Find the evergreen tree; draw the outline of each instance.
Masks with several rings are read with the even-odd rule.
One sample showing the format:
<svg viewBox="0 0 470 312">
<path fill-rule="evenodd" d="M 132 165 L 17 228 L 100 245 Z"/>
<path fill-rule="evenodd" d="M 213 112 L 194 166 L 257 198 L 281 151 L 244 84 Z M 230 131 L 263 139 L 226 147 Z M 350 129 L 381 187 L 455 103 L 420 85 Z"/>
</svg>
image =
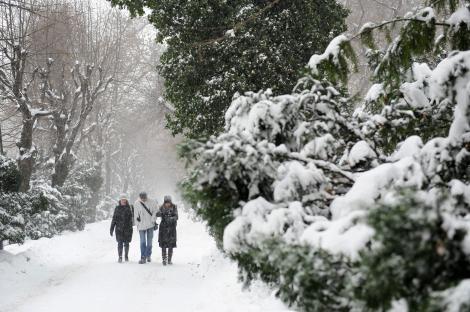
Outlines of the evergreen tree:
<svg viewBox="0 0 470 312">
<path fill-rule="evenodd" d="M 182 184 L 186 197 L 208 224 L 226 253 L 238 262 L 242 278 L 248 281 L 258 277 L 275 287 L 283 301 L 302 311 L 385 311 L 399 307 L 404 311 L 467 311 L 470 304 L 469 262 L 470 250 L 470 52 L 467 40 L 470 36 L 470 7 L 459 1 L 430 1 L 429 7 L 419 8 L 403 17 L 376 25 L 366 24 L 356 36 L 341 35 L 332 40 L 324 52 L 310 57 L 310 71 L 288 95 L 274 95 L 269 92 L 247 93 L 234 99 L 226 114 L 225 132 L 205 142 L 191 141 L 182 146 L 182 153 L 192 165 L 190 175 Z M 349 70 L 354 68 L 355 53 L 351 42 L 360 38 L 368 49 L 373 85 L 364 97 L 352 99 L 340 93 L 349 81 Z M 391 41 L 380 48 L 377 38 L 379 29 Z M 395 28 L 397 37 L 392 38 L 392 24 Z"/>
<path fill-rule="evenodd" d="M 168 125 L 173 133 L 182 133 L 188 137 L 208 137 L 223 130 L 225 112 L 234 94 L 270 88 L 276 94 L 288 93 L 292 89 L 311 54 L 322 51 L 333 37 L 345 30 L 346 10 L 335 1 L 325 0 L 300 0 L 288 1 L 270 0 L 256 1 L 250 0 L 220 1 L 152 0 L 144 1 L 112 0 L 113 4 L 128 7 L 132 14 L 143 14 L 144 6 L 152 10 L 149 20 L 158 30 L 157 41 L 167 44 L 167 49 L 161 59 L 160 71 L 165 80 L 166 98 L 174 107 L 174 113 L 168 116 Z"/>
<path fill-rule="evenodd" d="M 21 195 L 17 193 L 19 189 L 20 181 L 20 174 L 15 161 L 0 154 L 0 241 L 8 240 L 14 243 L 21 243 L 24 239 L 25 213 L 25 209 L 18 203 L 18 199 L 21 199 Z"/>
</svg>

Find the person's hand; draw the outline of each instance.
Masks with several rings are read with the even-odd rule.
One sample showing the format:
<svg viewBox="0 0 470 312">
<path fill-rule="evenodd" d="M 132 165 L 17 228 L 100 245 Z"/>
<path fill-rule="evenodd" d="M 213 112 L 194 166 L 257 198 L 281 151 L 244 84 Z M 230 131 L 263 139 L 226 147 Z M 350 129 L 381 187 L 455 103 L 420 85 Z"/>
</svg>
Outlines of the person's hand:
<svg viewBox="0 0 470 312">
<path fill-rule="evenodd" d="M 141 221 L 140 217 L 137 217 L 136 221 L 137 220 L 139 223 Z"/>
</svg>

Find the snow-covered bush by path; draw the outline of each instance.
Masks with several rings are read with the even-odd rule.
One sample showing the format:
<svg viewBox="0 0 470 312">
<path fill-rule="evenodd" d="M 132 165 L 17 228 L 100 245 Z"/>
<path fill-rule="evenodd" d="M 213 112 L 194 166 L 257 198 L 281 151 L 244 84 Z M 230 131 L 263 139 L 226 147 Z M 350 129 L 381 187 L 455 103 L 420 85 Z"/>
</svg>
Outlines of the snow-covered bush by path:
<svg viewBox="0 0 470 312">
<path fill-rule="evenodd" d="M 333 41 L 324 54 L 311 58 L 312 77 L 304 77 L 290 95 L 272 96 L 270 92 L 249 93 L 235 98 L 226 114 L 225 133 L 204 142 L 192 141 L 183 146 L 182 153 L 193 162 L 190 175 L 183 185 L 186 196 L 205 220 L 226 252 L 239 263 L 241 277 L 248 282 L 254 278 L 260 278 L 278 289 L 278 296 L 301 311 L 385 311 L 397 307 L 410 311 L 465 311 L 470 305 L 467 282 L 470 274 L 470 45 L 470 29 L 467 22 L 468 7 L 457 8 L 457 1 L 434 1 L 432 6 L 412 12 L 400 20 L 364 27 L 356 37 L 343 36 Z M 350 40 L 361 37 L 370 50 L 369 55 L 375 83 L 362 101 L 348 98 L 340 86 L 350 68 L 346 61 L 352 58 Z M 404 21 L 397 37 L 384 48 L 375 47 L 371 31 Z M 322 77 L 331 78 L 334 84 L 323 81 Z M 445 54 L 443 48 L 454 51 Z"/>
<path fill-rule="evenodd" d="M 300 82 L 305 90 L 284 96 L 272 97 L 269 91 L 249 94 L 236 99 L 227 113 L 227 132 L 203 144 L 192 141 L 183 147 L 189 158 L 197 156 L 199 166 L 193 169 L 192 174 L 184 184 L 189 199 L 201 206 L 199 212 L 203 214 L 221 242 L 223 229 L 231 219 L 231 212 L 238 207 L 240 202 L 246 202 L 260 196 L 266 199 L 281 203 L 297 199 L 311 215 L 318 214 L 327 216 L 329 202 L 333 199 L 335 191 L 340 193 L 350 186 L 353 180 L 352 176 L 337 166 L 342 157 L 338 156 L 347 151 L 349 141 L 362 140 L 360 133 L 349 124 L 341 109 L 345 105 L 345 100 L 331 85 L 313 80 L 306 79 Z M 200 201 L 201 196 L 207 198 L 207 206 L 205 201 Z"/>
<path fill-rule="evenodd" d="M 16 193 L 19 187 L 20 181 L 19 173 L 15 161 L 0 154 L 0 241 L 7 240 L 20 243 L 24 240 L 25 232 L 25 214 L 27 211 L 23 205 L 23 198 L 20 194 Z"/>
<path fill-rule="evenodd" d="M 6 240 L 12 243 L 22 243 L 26 238 L 35 239 L 43 237 L 51 237 L 66 230 L 74 231 L 83 229 L 87 218 L 86 214 L 92 197 L 92 188 L 96 185 L 91 182 L 97 180 L 89 178 L 94 176 L 92 172 L 85 171 L 80 175 L 81 179 L 74 179 L 61 189 L 53 188 L 46 181 L 38 180 L 33 180 L 29 192 L 18 192 L 19 184 L 19 172 L 15 161 L 0 155 L 0 240 Z"/>
</svg>

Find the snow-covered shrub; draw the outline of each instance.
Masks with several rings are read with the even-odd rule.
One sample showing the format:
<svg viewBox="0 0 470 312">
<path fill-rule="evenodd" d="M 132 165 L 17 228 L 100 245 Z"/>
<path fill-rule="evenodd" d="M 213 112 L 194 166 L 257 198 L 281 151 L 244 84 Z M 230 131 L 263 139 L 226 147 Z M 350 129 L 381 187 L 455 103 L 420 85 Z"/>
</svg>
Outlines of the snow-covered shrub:
<svg viewBox="0 0 470 312">
<path fill-rule="evenodd" d="M 66 230 L 83 230 L 85 222 L 86 205 L 83 204 L 79 195 L 83 190 L 81 188 L 73 190 L 77 193 L 72 193 L 72 188 L 64 188 L 60 190 L 52 187 L 46 181 L 38 180 L 33 180 L 29 192 L 18 192 L 18 177 L 19 173 L 17 169 L 16 162 L 1 155 L 0 174 L 0 240 L 7 240 L 13 243 L 19 243 L 23 242 L 25 238 L 36 239 L 43 237 L 51 237 L 60 233 Z M 95 185 L 91 184 L 87 188 L 89 194 Z M 86 183 L 83 180 L 78 183 Z"/>
<path fill-rule="evenodd" d="M 457 311 L 468 307 L 468 300 L 461 297 L 468 293 L 470 224 L 470 53 L 467 39 L 470 34 L 470 8 L 466 6 L 457 9 L 458 1 L 433 1 L 431 7 L 418 9 L 400 20 L 365 26 L 357 36 L 343 35 L 332 41 L 324 54 L 313 56 L 309 63 L 313 77 L 304 77 L 290 95 L 271 96 L 270 92 L 249 93 L 235 98 L 227 112 L 225 132 L 204 143 L 194 141 L 183 146 L 183 154 L 193 162 L 189 179 L 184 184 L 185 195 L 221 241 L 225 252 L 238 262 L 241 275 L 246 281 L 258 277 L 276 287 L 281 299 L 302 311 L 372 310 L 381 311 L 400 307 L 406 311 Z M 348 59 L 353 59 L 351 40 L 361 37 L 369 49 L 374 84 L 365 98 L 358 101 L 342 94 L 336 85 L 347 78 Z M 374 46 L 373 31 L 394 25 L 404 22 L 396 38 L 383 48 Z M 334 84 L 323 81 L 324 76 L 332 79 Z M 444 48 L 455 51 L 446 54 Z"/>
<path fill-rule="evenodd" d="M 25 201 L 22 195 L 18 193 L 20 177 L 15 161 L 0 154 L 0 241 L 8 240 L 14 243 L 21 243 L 24 239 L 25 215 L 28 211 L 24 205 Z"/>
<path fill-rule="evenodd" d="M 13 243 L 23 243 L 25 236 L 25 216 L 27 212 L 25 208 L 22 204 L 26 202 L 23 198 L 21 193 L 11 192 L 0 192 L 0 240 L 2 241 L 7 240 Z"/>
<path fill-rule="evenodd" d="M 244 281 L 250 281 L 255 278 L 259 278 L 271 286 L 277 288 L 277 296 L 290 305 L 294 305 L 305 308 L 314 306 L 314 311 L 350 311 L 355 306 L 352 298 L 351 281 L 353 266 L 350 260 L 340 255 L 334 255 L 322 249 L 315 250 L 307 245 L 292 245 L 276 239 L 266 241 L 246 253 L 238 253 L 233 256 L 241 269 L 241 276 Z"/>
<path fill-rule="evenodd" d="M 65 197 L 68 202 L 68 206 L 76 224 L 79 230 L 84 228 L 86 222 L 94 222 L 96 219 L 96 210 L 100 200 L 99 196 L 102 194 L 99 191 L 103 183 L 103 179 L 100 172 L 95 167 L 84 164 L 79 164 L 74 169 L 65 183 L 60 189 L 61 192 Z"/>
<path fill-rule="evenodd" d="M 462 280 L 470 277 L 469 237 L 470 223 L 462 218 L 454 214 L 457 208 L 448 197 L 447 191 L 439 193 L 435 188 L 429 192 L 417 192 L 405 193 L 394 198 L 386 200 L 370 211 L 366 222 L 375 230 L 370 249 L 362 252 L 356 289 L 357 298 L 364 301 L 367 307 L 373 310 L 387 310 L 391 308 L 394 300 L 398 298 L 405 299 L 410 311 L 429 311 L 432 301 L 433 294 L 454 286 Z M 470 205 L 466 204 L 463 208 L 468 211 Z"/>
<path fill-rule="evenodd" d="M 299 91 L 289 95 L 273 97 L 270 92 L 250 93 L 235 99 L 227 114 L 226 132 L 204 144 L 192 141 L 183 146 L 182 152 L 189 159 L 197 158 L 198 163 L 187 180 L 183 183 L 187 199 L 197 207 L 197 212 L 208 221 L 217 238 L 221 241 L 223 230 L 232 218 L 232 212 L 242 203 L 258 197 L 279 203 L 291 201 L 297 199 L 303 204 L 302 209 L 307 210 L 312 214 L 328 215 L 328 206 L 335 192 L 341 193 L 351 185 L 352 177 L 337 166 L 342 160 L 341 154 L 348 150 L 351 142 L 362 140 L 361 133 L 349 123 L 341 109 L 346 105 L 344 98 L 329 84 L 305 78 L 299 85 Z"/>
<path fill-rule="evenodd" d="M 116 198 L 108 196 L 106 196 L 102 199 L 101 199 L 96 207 L 96 220 L 98 221 L 105 220 L 111 218 L 115 208 L 117 204 Z"/>
<path fill-rule="evenodd" d="M 29 218 L 29 229 L 27 233 L 30 238 L 36 239 L 44 236 L 51 237 L 67 230 L 71 231 L 82 230 L 84 227 L 84 221 L 83 212 L 77 208 L 77 202 L 75 198 L 69 195 L 65 195 L 59 190 L 50 186 L 47 182 L 39 180 L 33 181 L 31 189 L 29 192 L 36 201 L 38 203 Z"/>
<path fill-rule="evenodd" d="M 19 188 L 20 174 L 15 161 L 0 154 L 0 192 L 16 192 Z"/>
</svg>

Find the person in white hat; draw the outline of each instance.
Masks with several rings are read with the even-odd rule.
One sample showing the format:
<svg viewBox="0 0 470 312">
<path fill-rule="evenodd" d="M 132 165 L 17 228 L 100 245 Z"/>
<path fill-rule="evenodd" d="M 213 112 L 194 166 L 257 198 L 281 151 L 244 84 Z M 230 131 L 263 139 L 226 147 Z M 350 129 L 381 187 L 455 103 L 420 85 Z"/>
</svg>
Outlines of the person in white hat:
<svg viewBox="0 0 470 312">
<path fill-rule="evenodd" d="M 123 246 L 125 253 L 125 262 L 129 261 L 129 244 L 132 240 L 133 226 L 133 214 L 126 195 L 125 194 L 121 194 L 118 204 L 115 208 L 111 224 L 110 231 L 110 235 L 113 236 L 114 231 L 116 235 L 116 240 L 118 244 L 118 262 L 121 263 L 122 261 Z"/>
</svg>

